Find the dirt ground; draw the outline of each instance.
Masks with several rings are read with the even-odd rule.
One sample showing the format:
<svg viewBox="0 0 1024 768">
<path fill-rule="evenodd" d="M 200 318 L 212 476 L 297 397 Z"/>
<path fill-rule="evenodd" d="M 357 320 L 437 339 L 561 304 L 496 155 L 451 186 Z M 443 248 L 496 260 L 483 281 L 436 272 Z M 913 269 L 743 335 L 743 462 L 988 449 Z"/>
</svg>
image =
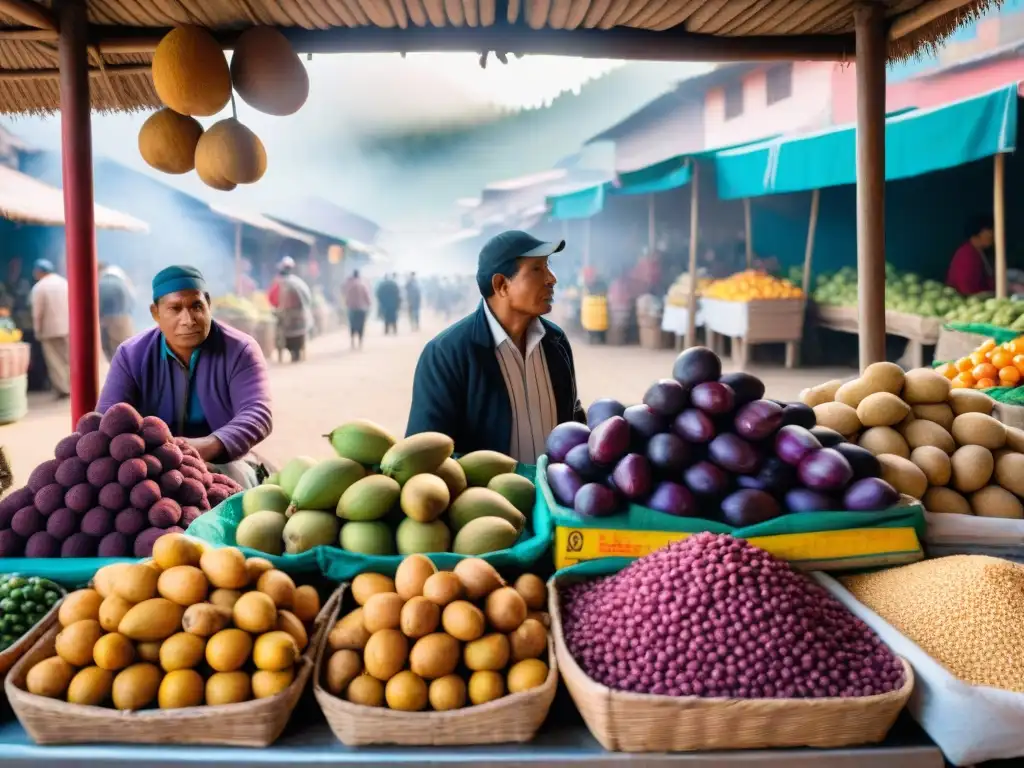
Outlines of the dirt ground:
<svg viewBox="0 0 1024 768">
<path fill-rule="evenodd" d="M 413 373 L 421 347 L 445 324 L 440 318 L 426 318 L 418 334 L 401 321 L 398 336 L 384 336 L 379 323 L 370 322 L 363 351 L 350 351 L 347 332 L 339 332 L 313 340 L 305 362 L 295 365 L 271 361 L 271 378 L 274 401 L 274 428 L 272 436 L 256 450 L 278 464 L 295 455 L 329 456 L 330 446 L 322 436 L 337 425 L 354 418 L 368 418 L 399 434 L 404 431 L 410 404 Z M 598 397 L 614 397 L 626 403 L 638 402 L 651 381 L 670 375 L 675 353 L 630 347 L 591 346 L 579 339 L 573 344 L 579 393 L 585 405 Z M 30 414 L 20 422 L 0 427 L 0 441 L 11 457 L 16 484 L 21 485 L 36 465 L 51 456 L 54 444 L 72 429 L 68 401 L 57 402 L 47 394 L 30 396 Z M 853 375 L 855 369 L 810 369 L 787 371 L 782 367 L 751 367 L 751 372 L 763 378 L 769 395 L 777 399 L 794 399 L 802 388 L 831 379 Z"/>
</svg>

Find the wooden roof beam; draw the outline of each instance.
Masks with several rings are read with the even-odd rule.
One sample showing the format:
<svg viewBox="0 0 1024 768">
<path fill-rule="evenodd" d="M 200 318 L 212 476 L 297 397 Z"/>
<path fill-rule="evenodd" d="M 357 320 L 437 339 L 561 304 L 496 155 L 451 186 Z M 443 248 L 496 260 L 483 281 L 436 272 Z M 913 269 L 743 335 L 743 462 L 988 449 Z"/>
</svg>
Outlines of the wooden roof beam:
<svg viewBox="0 0 1024 768">
<path fill-rule="evenodd" d="M 890 25 L 888 35 L 890 41 L 894 41 L 912 33 L 943 16 L 949 13 L 954 12 L 968 4 L 968 0 L 928 0 L 910 11 L 895 18 Z"/>
<path fill-rule="evenodd" d="M 721 37 L 691 33 L 681 27 L 659 32 L 627 28 L 559 30 L 550 29 L 534 30 L 522 25 L 501 23 L 489 27 L 384 29 L 375 27 L 314 29 L 292 27 L 280 29 L 300 53 L 426 52 L 430 51 L 473 52 L 492 51 L 525 55 L 570 55 L 583 57 L 659 61 L 698 61 L 705 62 L 793 60 L 852 60 L 855 50 L 853 35 Z M 94 25 L 90 31 L 90 42 L 106 54 L 150 53 L 168 29 L 146 29 L 135 27 Z M 239 34 L 237 30 L 214 33 L 225 47 L 230 48 Z"/>
<path fill-rule="evenodd" d="M 55 16 L 47 9 L 32 0 L 0 0 L 0 15 L 8 16 L 29 27 L 46 30 L 54 30 L 58 28 Z"/>
<path fill-rule="evenodd" d="M 0 81 L 38 80 L 43 79 L 58 79 L 60 72 L 58 68 L 45 68 L 41 69 L 0 69 Z M 125 64 L 117 65 L 109 64 L 101 68 L 90 68 L 88 72 L 90 76 L 111 75 L 127 75 L 148 73 L 151 68 L 149 64 Z"/>
</svg>

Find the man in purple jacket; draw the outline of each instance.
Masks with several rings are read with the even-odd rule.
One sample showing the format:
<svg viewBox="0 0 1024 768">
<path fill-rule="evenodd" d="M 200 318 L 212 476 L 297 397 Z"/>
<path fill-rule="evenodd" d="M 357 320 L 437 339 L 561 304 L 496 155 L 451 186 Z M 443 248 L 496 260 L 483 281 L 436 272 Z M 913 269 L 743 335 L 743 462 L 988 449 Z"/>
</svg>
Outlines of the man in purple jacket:
<svg viewBox="0 0 1024 768">
<path fill-rule="evenodd" d="M 175 436 L 187 438 L 213 470 L 227 475 L 247 489 L 258 482 L 253 467 L 244 460 L 247 453 L 272 432 L 272 416 L 267 367 L 260 347 L 253 338 L 213 320 L 205 281 L 198 268 L 174 265 L 161 271 L 154 277 L 151 314 L 159 327 L 142 332 L 122 343 L 115 354 L 97 406 L 101 413 L 120 401 L 132 404 L 143 416 L 154 415 L 166 422 Z"/>
</svg>

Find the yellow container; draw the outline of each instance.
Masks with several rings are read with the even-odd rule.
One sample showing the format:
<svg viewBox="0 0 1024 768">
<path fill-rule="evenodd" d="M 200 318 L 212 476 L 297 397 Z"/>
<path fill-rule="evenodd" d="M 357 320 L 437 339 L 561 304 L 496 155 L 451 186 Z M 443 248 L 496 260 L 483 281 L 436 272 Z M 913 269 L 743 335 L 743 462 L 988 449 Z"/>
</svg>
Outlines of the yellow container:
<svg viewBox="0 0 1024 768">
<path fill-rule="evenodd" d="M 591 332 L 602 332 L 607 331 L 609 326 L 607 297 L 591 295 L 583 297 L 581 305 L 581 323 L 584 330 Z"/>
</svg>

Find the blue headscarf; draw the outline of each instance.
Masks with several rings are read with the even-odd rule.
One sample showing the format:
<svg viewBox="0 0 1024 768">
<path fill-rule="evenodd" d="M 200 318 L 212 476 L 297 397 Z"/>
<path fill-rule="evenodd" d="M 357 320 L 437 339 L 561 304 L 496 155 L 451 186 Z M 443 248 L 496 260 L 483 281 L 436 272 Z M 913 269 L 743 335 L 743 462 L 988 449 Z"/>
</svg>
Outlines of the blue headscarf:
<svg viewBox="0 0 1024 768">
<path fill-rule="evenodd" d="M 155 303 L 161 298 L 172 293 L 188 290 L 194 290 L 202 292 L 207 292 L 206 282 L 201 272 L 196 267 L 175 265 L 161 270 L 152 280 L 153 302 Z"/>
</svg>

